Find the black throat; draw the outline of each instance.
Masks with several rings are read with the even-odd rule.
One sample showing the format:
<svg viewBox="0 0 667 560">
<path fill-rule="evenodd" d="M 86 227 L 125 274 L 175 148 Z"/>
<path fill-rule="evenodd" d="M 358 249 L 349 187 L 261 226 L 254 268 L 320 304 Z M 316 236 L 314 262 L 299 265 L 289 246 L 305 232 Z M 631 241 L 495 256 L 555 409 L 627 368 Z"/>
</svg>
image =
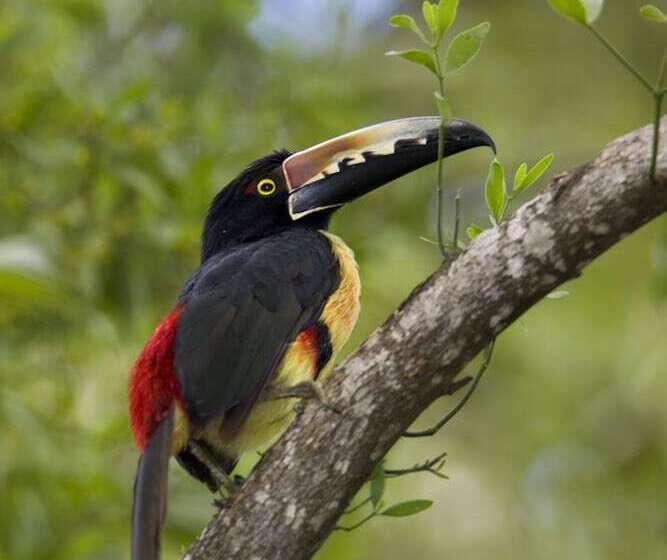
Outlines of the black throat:
<svg viewBox="0 0 667 560">
<path fill-rule="evenodd" d="M 220 222 L 212 217 L 210 211 L 207 217 L 202 235 L 201 262 L 202 264 L 212 256 L 239 246 L 240 245 L 253 242 L 270 237 L 291 229 L 301 229 L 324 230 L 328 229 L 333 210 L 328 210 L 309 215 L 294 222 L 277 224 L 260 218 L 243 228 L 236 228 L 233 223 L 229 228 L 221 226 Z"/>
</svg>

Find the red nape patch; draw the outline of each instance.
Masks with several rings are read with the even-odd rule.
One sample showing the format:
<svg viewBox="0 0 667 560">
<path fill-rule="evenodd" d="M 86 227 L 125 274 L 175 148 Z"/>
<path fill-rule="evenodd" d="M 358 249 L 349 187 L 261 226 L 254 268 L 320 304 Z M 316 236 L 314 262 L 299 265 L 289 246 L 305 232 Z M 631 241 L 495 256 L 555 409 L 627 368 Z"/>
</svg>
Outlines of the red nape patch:
<svg viewBox="0 0 667 560">
<path fill-rule="evenodd" d="M 129 407 L 130 419 L 136 445 L 142 453 L 150 438 L 160 422 L 166 417 L 175 400 L 180 400 L 180 386 L 174 372 L 174 351 L 173 346 L 178 320 L 183 307 L 177 306 L 161 321 L 143 348 L 132 369 L 129 384 Z"/>
</svg>

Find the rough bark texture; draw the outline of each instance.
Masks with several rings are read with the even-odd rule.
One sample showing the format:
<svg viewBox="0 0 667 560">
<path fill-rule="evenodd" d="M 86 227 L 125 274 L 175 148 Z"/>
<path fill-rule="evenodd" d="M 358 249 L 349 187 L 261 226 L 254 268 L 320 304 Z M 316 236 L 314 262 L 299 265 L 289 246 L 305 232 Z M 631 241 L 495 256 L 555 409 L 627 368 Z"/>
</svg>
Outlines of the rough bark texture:
<svg viewBox="0 0 667 560">
<path fill-rule="evenodd" d="M 385 454 L 406 429 L 433 400 L 445 394 L 453 377 L 499 333 L 558 285 L 581 274 L 585 266 L 619 240 L 667 210 L 667 182 L 651 185 L 648 175 L 652 129 L 646 128 L 614 141 L 594 161 L 555 179 L 545 192 L 519 209 L 511 220 L 480 235 L 450 267 L 442 267 L 412 293 L 399 309 L 364 343 L 358 351 L 335 370 L 325 387 L 328 397 L 343 413 L 336 414 L 316 403 L 310 403 L 277 444 L 265 454 L 231 504 L 212 520 L 185 557 L 189 560 L 236 559 L 309 559 L 329 535 L 346 506 L 367 478 L 376 462 Z M 660 172 L 664 179 L 667 150 L 663 150 Z M 667 131 L 667 119 L 662 124 L 663 137 Z"/>
</svg>

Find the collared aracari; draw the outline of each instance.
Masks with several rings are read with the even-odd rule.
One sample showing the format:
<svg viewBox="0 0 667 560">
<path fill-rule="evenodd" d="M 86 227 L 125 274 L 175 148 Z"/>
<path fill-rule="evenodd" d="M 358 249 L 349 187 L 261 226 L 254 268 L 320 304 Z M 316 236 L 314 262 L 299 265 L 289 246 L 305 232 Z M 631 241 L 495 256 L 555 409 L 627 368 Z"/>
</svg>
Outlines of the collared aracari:
<svg viewBox="0 0 667 560">
<path fill-rule="evenodd" d="M 205 220 L 202 237 L 201 264 L 188 281 L 173 308 L 159 324 L 136 360 L 129 381 L 129 405 L 132 428 L 140 455 L 134 490 L 132 553 L 133 560 L 153 560 L 159 557 L 160 533 L 166 510 L 167 465 L 172 454 L 189 473 L 215 490 L 220 484 L 216 472 L 231 473 L 239 454 L 262 445 L 286 427 L 292 417 L 294 400 L 271 398 L 277 393 L 322 379 L 330 370 L 334 357 L 348 339 L 359 314 L 360 282 L 353 253 L 341 239 L 326 230 L 334 210 L 370 191 L 437 159 L 440 118 L 420 117 L 392 121 L 358 130 L 293 154 L 282 150 L 256 161 L 214 197 Z M 444 156 L 448 156 L 479 146 L 495 146 L 486 132 L 465 121 L 449 120 L 445 127 Z"/>
</svg>

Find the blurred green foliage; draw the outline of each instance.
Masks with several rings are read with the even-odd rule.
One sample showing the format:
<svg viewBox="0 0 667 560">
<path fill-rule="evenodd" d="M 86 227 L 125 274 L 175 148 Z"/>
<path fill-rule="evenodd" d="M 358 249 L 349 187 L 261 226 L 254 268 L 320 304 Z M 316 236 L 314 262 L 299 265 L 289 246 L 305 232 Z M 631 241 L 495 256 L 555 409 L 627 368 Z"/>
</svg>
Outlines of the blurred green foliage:
<svg viewBox="0 0 667 560">
<path fill-rule="evenodd" d="M 356 127 L 391 118 L 432 113 L 432 88 L 426 73 L 385 59 L 382 53 L 404 40 L 385 23 L 398 9 L 416 15 L 417 2 L 310 2 L 71 0 L 3 0 L 0 11 L 0 560 L 127 558 L 131 488 L 136 458 L 125 413 L 127 373 L 139 348 L 197 263 L 199 230 L 210 197 L 248 162 L 278 147 L 300 148 Z M 445 432 L 428 442 L 401 442 L 387 459 L 387 467 L 406 466 L 448 449 L 447 482 L 424 474 L 386 483 L 389 503 L 418 497 L 436 500 L 432 508 L 413 519 L 381 518 L 353 533 L 333 535 L 319 558 L 562 558 L 664 558 L 667 553 L 667 461 L 666 364 L 667 224 L 663 218 L 613 249 L 567 288 L 573 295 L 563 300 L 542 302 L 500 338 L 492 367 L 469 406 Z M 495 136 L 503 160 L 510 168 L 554 150 L 559 170 L 589 159 L 610 139 L 651 120 L 644 93 L 583 33 L 559 20 L 544 2 L 462 1 L 455 33 L 483 19 L 492 21 L 494 30 L 474 66 L 448 84 L 457 115 L 481 124 Z M 359 343 L 439 262 L 437 251 L 419 236 L 434 238 L 433 169 L 416 173 L 342 211 L 332 226 L 356 249 L 364 284 L 364 311 L 350 348 Z M 209 492 L 173 467 L 170 485 L 170 508 L 164 558 L 176 558 L 213 514 Z M 664 44 L 663 30 L 638 18 L 639 1 L 609 3 L 598 25 L 647 73 Z M 447 163 L 446 183 L 464 189 L 464 222 L 481 221 L 485 215 L 482 186 L 489 155 L 471 152 Z M 449 403 L 437 403 L 418 424 L 434 420 Z"/>
</svg>

